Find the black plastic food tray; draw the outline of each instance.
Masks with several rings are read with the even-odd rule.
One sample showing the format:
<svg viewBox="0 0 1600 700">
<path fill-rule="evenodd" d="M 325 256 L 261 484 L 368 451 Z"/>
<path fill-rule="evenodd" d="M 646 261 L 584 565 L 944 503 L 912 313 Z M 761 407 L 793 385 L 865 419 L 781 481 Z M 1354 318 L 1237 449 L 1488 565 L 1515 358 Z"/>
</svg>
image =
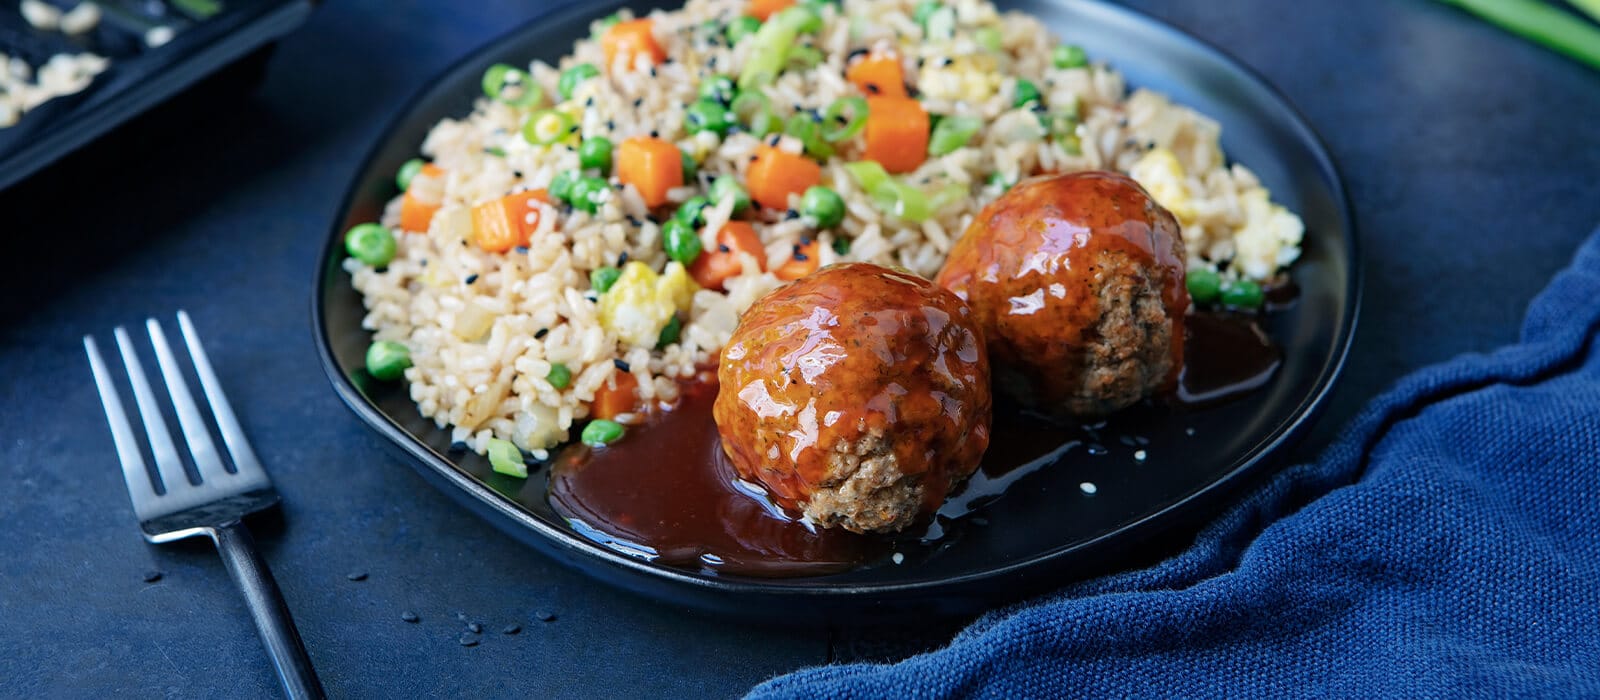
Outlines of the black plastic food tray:
<svg viewBox="0 0 1600 700">
<path fill-rule="evenodd" d="M 110 58 L 110 66 L 80 93 L 53 99 L 23 114 L 15 125 L 0 129 L 0 190 L 11 185 L 192 84 L 293 30 L 307 18 L 316 0 L 221 0 L 221 12 L 204 19 L 186 13 L 175 4 L 158 0 L 98 0 L 103 16 L 96 29 L 79 37 L 36 29 L 20 15 L 18 0 L 4 0 L 0 7 L 0 51 L 27 60 L 36 69 L 54 54 L 90 52 Z M 144 34 L 152 26 L 170 26 L 177 33 L 169 42 L 153 48 L 145 45 Z M 70 9 L 78 0 L 47 0 L 51 4 Z"/>
</svg>

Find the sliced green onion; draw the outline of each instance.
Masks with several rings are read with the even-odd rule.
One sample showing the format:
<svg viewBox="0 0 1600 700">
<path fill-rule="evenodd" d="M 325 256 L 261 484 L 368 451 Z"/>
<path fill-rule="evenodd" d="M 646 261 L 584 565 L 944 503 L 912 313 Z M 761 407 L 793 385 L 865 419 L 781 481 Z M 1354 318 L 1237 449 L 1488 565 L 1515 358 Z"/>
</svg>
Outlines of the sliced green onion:
<svg viewBox="0 0 1600 700">
<path fill-rule="evenodd" d="M 774 82 L 786 63 L 788 55 L 800 33 L 818 31 L 821 27 L 821 18 L 811 9 L 801 6 L 791 6 L 773 15 L 759 28 L 751 39 L 753 43 L 738 80 L 738 85 L 743 91 L 764 86 Z"/>
<path fill-rule="evenodd" d="M 1076 114 L 1057 114 L 1051 116 L 1047 129 L 1054 140 L 1070 155 L 1081 155 L 1081 142 L 1076 130 L 1080 123 Z"/>
<path fill-rule="evenodd" d="M 542 91 L 527 72 L 507 64 L 496 63 L 488 68 L 482 78 L 482 89 L 489 98 L 517 107 L 526 107 L 538 103 L 543 96 Z"/>
<path fill-rule="evenodd" d="M 724 106 L 729 105 L 737 95 L 736 85 L 733 80 L 725 76 L 717 75 L 704 80 L 699 86 L 698 93 L 701 99 L 714 101 Z"/>
<path fill-rule="evenodd" d="M 622 272 L 616 267 L 607 266 L 591 270 L 590 277 L 591 287 L 597 294 L 603 294 L 609 291 L 620 278 Z"/>
<path fill-rule="evenodd" d="M 522 451 L 509 441 L 497 438 L 493 438 L 488 441 L 487 448 L 487 455 L 494 472 L 520 478 L 527 478 L 528 470 L 523 458 Z"/>
<path fill-rule="evenodd" d="M 849 255 L 851 244 L 849 239 L 841 237 L 833 239 L 832 247 L 835 253 L 841 256 Z"/>
<path fill-rule="evenodd" d="M 925 29 L 928 20 L 934 12 L 941 8 L 941 4 L 936 0 L 924 0 L 913 7 L 912 20 Z"/>
<path fill-rule="evenodd" d="M 1003 37 L 1001 32 L 998 28 L 990 26 L 985 26 L 974 30 L 973 37 L 976 43 L 988 51 L 993 52 L 998 52 L 1002 50 L 1003 46 Z"/>
<path fill-rule="evenodd" d="M 591 36 L 598 37 L 615 25 L 621 21 L 620 13 L 612 13 L 612 14 L 598 20 L 592 25 L 592 29 Z"/>
<path fill-rule="evenodd" d="M 601 72 L 596 66 L 590 63 L 580 63 L 561 72 L 558 81 L 558 91 L 564 101 L 571 99 L 578 86 L 589 80 L 600 76 Z"/>
<path fill-rule="evenodd" d="M 741 16 L 729 22 L 725 31 L 725 36 L 730 46 L 736 45 L 745 37 L 754 35 L 762 25 L 761 20 L 747 16 Z"/>
<path fill-rule="evenodd" d="M 874 161 L 859 161 L 843 165 L 846 170 L 863 190 L 869 194 L 873 192 L 884 182 L 891 178 L 882 165 Z"/>
<path fill-rule="evenodd" d="M 813 68 L 825 60 L 822 52 L 814 47 L 803 45 L 791 47 L 787 55 L 786 65 L 791 68 L 802 70 Z"/>
<path fill-rule="evenodd" d="M 802 142 L 806 154 L 819 159 L 825 159 L 833 155 L 833 148 L 822 138 L 819 126 L 810 112 L 800 112 L 792 115 L 785 124 L 784 133 L 794 137 Z"/>
<path fill-rule="evenodd" d="M 1031 81 L 1024 79 L 1018 79 L 1015 84 L 1015 94 L 1012 107 L 1017 108 L 1023 107 L 1032 102 L 1036 102 L 1041 99 L 1041 95 L 1036 85 Z"/>
<path fill-rule="evenodd" d="M 522 130 L 523 137 L 530 143 L 536 145 L 550 145 L 566 137 L 575 125 L 570 117 L 559 111 L 546 109 L 532 114 L 524 123 Z"/>
<path fill-rule="evenodd" d="M 779 129 L 780 122 L 772 108 L 769 100 L 760 90 L 749 90 L 740 93 L 734 100 L 730 108 L 749 133 L 759 138 Z"/>
<path fill-rule="evenodd" d="M 919 223 L 926 220 L 931 212 L 927 196 L 923 191 L 898 179 L 888 178 L 872 190 L 873 203 L 880 211 L 908 222 Z"/>
<path fill-rule="evenodd" d="M 848 96 L 836 100 L 824 111 L 820 134 L 826 141 L 835 143 L 851 139 L 864 129 L 868 113 L 868 104 L 864 98 L 857 96 Z M 850 113 L 848 119 L 845 118 L 846 112 Z"/>
<path fill-rule="evenodd" d="M 932 130 L 929 141 L 928 151 L 931 156 L 942 156 L 965 146 L 983 126 L 983 122 L 979 117 L 956 115 L 943 117 Z"/>
<path fill-rule="evenodd" d="M 1089 61 L 1086 52 L 1081 47 L 1074 45 L 1061 45 L 1054 48 L 1052 52 L 1052 64 L 1059 69 L 1067 69 L 1086 67 Z"/>
</svg>

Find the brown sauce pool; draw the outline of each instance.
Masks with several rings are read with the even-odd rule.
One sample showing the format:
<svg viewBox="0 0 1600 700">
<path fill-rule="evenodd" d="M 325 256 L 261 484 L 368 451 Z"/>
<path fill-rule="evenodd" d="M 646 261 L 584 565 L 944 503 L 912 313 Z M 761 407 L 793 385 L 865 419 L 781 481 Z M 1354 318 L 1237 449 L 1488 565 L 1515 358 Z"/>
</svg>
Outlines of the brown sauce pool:
<svg viewBox="0 0 1600 700">
<path fill-rule="evenodd" d="M 814 576 L 847 571 L 883 558 L 897 539 L 814 527 L 777 507 L 759 485 L 740 480 L 724 456 L 711 411 L 717 385 L 698 381 L 683 384 L 680 401 L 673 409 L 657 412 L 644 425 L 632 426 L 623 441 L 597 450 L 578 444 L 562 449 L 551 465 L 548 499 L 577 532 L 613 550 L 678 568 L 759 577 Z M 1180 409 L 1233 400 L 1268 383 L 1282 362 L 1282 354 L 1249 315 L 1203 311 L 1187 317 L 1185 364 L 1170 403 Z M 1052 463 L 1080 444 L 1065 427 L 997 400 L 990 446 L 974 476 L 939 509 L 940 516 L 961 517 L 997 498 L 1015 481 Z M 944 531 L 936 523 L 922 538 L 937 538 Z"/>
</svg>

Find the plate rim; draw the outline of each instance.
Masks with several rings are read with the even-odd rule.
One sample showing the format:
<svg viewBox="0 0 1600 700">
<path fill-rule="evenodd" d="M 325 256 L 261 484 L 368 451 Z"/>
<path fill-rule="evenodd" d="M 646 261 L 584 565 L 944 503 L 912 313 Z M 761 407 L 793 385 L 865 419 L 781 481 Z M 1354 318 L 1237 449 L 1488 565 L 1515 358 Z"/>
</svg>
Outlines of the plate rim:
<svg viewBox="0 0 1600 700">
<path fill-rule="evenodd" d="M 1346 366 L 1359 322 L 1365 275 L 1361 260 L 1358 224 L 1343 175 L 1324 141 L 1297 105 L 1255 69 L 1215 44 L 1141 10 L 1099 0 L 1043 0 L 1052 3 L 1087 6 L 1145 24 L 1213 55 L 1281 106 L 1292 118 L 1292 128 L 1307 145 L 1316 164 L 1329 178 L 1330 195 L 1343 222 L 1343 242 L 1348 270 L 1344 283 L 1345 307 L 1330 354 L 1316 376 L 1314 388 L 1303 397 L 1287 419 L 1240 456 L 1229 471 L 1195 491 L 1112 530 L 991 568 L 942 578 L 885 583 L 827 582 L 826 578 L 769 579 L 703 575 L 621 554 L 591 541 L 576 532 L 544 522 L 492 488 L 453 465 L 448 458 L 419 441 L 369 399 L 340 371 L 324 314 L 327 272 L 338 267 L 343 218 L 362 194 L 361 174 L 378 158 L 400 126 L 433 91 L 442 89 L 440 78 L 456 72 L 518 38 L 535 25 L 556 18 L 571 20 L 621 7 L 627 0 L 591 4 L 569 0 L 559 3 L 457 57 L 402 101 L 355 164 L 317 261 L 310 298 L 312 333 L 322 371 L 343 403 L 370 428 L 411 457 L 411 465 L 425 476 L 441 477 L 455 487 L 457 501 L 463 496 L 501 516 L 500 528 L 513 524 L 540 536 L 540 543 L 518 537 L 544 553 L 604 562 L 645 579 L 735 595 L 816 597 L 834 599 L 882 595 L 931 594 L 1040 569 L 1068 557 L 1123 541 L 1144 539 L 1162 529 L 1162 525 L 1197 510 L 1205 501 L 1230 492 L 1302 438 L 1323 413 Z M 1073 579 L 1062 577 L 1050 579 L 1056 586 Z M 562 562 L 580 569 L 575 561 Z M 555 552 L 539 544 L 554 545 Z"/>
</svg>

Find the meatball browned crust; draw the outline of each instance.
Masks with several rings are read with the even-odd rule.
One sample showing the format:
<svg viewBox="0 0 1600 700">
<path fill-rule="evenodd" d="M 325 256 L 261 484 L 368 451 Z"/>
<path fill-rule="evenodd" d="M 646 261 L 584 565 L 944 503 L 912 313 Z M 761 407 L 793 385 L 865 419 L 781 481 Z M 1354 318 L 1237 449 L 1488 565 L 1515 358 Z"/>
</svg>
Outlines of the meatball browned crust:
<svg viewBox="0 0 1600 700">
<path fill-rule="evenodd" d="M 1000 389 L 1025 404 L 1057 415 L 1100 416 L 1130 405 L 1171 384 L 1182 364 L 1183 318 L 1189 302 L 1184 282 L 1184 250 L 1178 222 L 1134 181 L 1116 173 L 1086 172 L 1027 179 L 984 208 L 955 245 L 937 281 L 968 301 L 986 339 Z"/>
<path fill-rule="evenodd" d="M 720 358 L 714 415 L 726 454 L 741 477 L 764 484 L 782 505 L 799 510 L 819 525 L 861 532 L 900 530 L 940 505 L 952 487 L 973 472 L 988 444 L 991 415 L 990 381 L 987 354 L 967 305 L 953 294 L 915 275 L 871 264 L 853 263 L 829 266 L 765 296 L 745 313 Z"/>
</svg>

